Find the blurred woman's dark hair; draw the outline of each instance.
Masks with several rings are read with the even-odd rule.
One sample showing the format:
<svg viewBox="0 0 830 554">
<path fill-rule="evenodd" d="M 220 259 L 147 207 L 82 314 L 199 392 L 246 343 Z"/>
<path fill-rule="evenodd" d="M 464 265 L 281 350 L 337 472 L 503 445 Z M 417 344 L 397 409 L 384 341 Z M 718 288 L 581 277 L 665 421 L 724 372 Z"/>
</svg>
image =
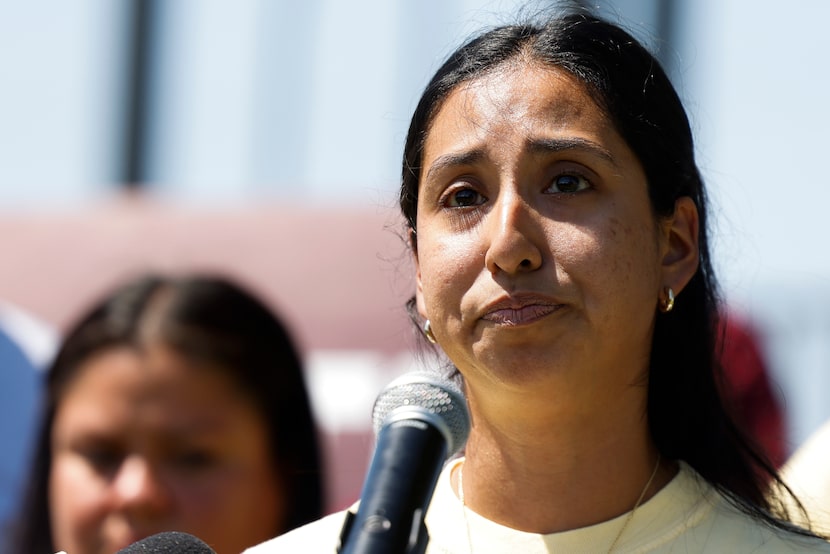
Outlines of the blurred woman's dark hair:
<svg viewBox="0 0 830 554">
<path fill-rule="evenodd" d="M 231 280 L 217 276 L 200 275 L 176 277 L 150 275 L 131 282 L 112 292 L 74 325 L 67 334 L 48 374 L 44 412 L 30 480 L 22 511 L 13 533 L 16 552 L 22 554 L 51 554 L 55 553 L 50 526 L 48 497 L 49 475 L 52 459 L 50 436 L 57 408 L 67 387 L 76 376 L 80 366 L 94 355 L 106 349 L 121 346 L 140 348 L 149 341 L 158 341 L 190 360 L 206 363 L 227 375 L 251 401 L 266 424 L 275 473 L 283 484 L 287 520 L 282 527 L 273 530 L 274 536 L 320 517 L 323 511 L 324 493 L 321 453 L 300 357 L 290 334 L 278 317 L 255 296 Z"/>
</svg>

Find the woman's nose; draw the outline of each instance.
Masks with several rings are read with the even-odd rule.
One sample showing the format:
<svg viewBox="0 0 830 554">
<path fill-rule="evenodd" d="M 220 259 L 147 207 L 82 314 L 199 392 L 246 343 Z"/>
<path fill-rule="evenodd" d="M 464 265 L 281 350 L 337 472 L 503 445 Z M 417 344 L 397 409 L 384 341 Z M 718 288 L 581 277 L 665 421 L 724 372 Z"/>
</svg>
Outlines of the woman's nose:
<svg viewBox="0 0 830 554">
<path fill-rule="evenodd" d="M 113 488 L 117 501 L 118 506 L 123 509 L 138 510 L 149 512 L 164 510 L 169 502 L 170 496 L 168 488 L 158 470 L 145 457 L 133 455 L 124 458 L 113 483 Z"/>
<path fill-rule="evenodd" d="M 489 242 L 485 258 L 485 266 L 494 275 L 501 272 L 509 274 L 531 271 L 539 268 L 542 263 L 542 252 L 538 246 L 538 241 L 544 239 L 544 234 L 537 221 L 538 213 L 517 194 L 511 193 L 500 198 L 490 215 L 486 230 L 489 235 Z"/>
</svg>

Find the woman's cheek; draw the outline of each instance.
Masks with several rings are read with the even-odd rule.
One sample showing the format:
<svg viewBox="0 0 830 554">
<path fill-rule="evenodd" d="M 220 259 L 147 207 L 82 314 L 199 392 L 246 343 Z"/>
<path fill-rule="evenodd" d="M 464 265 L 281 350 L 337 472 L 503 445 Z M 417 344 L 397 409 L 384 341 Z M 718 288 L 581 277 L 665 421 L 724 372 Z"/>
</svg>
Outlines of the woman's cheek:
<svg viewBox="0 0 830 554">
<path fill-rule="evenodd" d="M 443 249 L 442 254 L 434 256 L 426 260 L 427 266 L 426 271 L 422 271 L 422 277 L 427 308 L 431 312 L 445 310 L 451 306 L 459 306 L 464 295 L 472 286 L 475 280 L 475 276 L 480 273 L 480 269 L 473 267 L 474 260 L 468 255 L 448 247 Z"/>
<path fill-rule="evenodd" d="M 102 488 L 97 485 L 97 480 L 88 475 L 88 471 L 79 460 L 63 459 L 59 457 L 54 462 L 50 480 L 50 507 L 53 536 L 57 547 L 68 550 L 74 545 L 75 549 L 85 544 L 94 544 L 96 540 L 95 536 L 107 514 L 107 509 Z"/>
</svg>

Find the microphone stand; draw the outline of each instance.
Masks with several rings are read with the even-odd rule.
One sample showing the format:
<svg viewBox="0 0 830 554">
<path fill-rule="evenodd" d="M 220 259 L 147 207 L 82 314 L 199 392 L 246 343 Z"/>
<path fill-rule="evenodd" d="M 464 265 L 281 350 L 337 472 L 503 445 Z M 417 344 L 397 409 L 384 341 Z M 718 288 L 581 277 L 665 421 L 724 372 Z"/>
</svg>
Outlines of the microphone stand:
<svg viewBox="0 0 830 554">
<path fill-rule="evenodd" d="M 356 514 L 349 512 L 341 532 L 337 554 L 424 554 L 429 538 L 424 519 L 447 452 L 447 443 L 439 429 L 420 421 L 404 420 L 383 428 L 379 434 L 376 449 Z M 401 456 L 401 452 L 413 452 L 408 456 Z"/>
<path fill-rule="evenodd" d="M 424 523 L 424 515 L 421 509 L 417 509 L 414 513 L 407 542 L 405 549 L 401 554 L 424 554 L 429 541 L 429 536 L 428 531 Z M 342 549 L 349 534 L 356 517 L 355 511 L 349 510 L 346 514 L 337 549 L 337 554 L 344 554 Z"/>
</svg>

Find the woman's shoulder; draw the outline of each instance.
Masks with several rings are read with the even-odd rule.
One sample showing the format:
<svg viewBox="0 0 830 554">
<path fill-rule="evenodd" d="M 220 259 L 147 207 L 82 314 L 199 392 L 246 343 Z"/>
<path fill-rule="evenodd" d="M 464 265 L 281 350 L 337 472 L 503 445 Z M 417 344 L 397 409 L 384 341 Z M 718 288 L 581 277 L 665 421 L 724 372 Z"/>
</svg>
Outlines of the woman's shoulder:
<svg viewBox="0 0 830 554">
<path fill-rule="evenodd" d="M 641 507 L 633 517 L 628 539 L 622 541 L 623 550 L 631 552 L 648 552 L 653 554 L 673 552 L 757 552 L 761 553 L 800 552 L 830 552 L 830 543 L 801 532 L 796 528 L 787 529 L 785 524 L 778 526 L 751 515 L 718 491 L 688 465 L 680 461 L 680 469 L 676 477 L 661 491 Z"/>
<path fill-rule="evenodd" d="M 719 540 L 718 546 L 737 552 L 747 551 L 751 546 L 753 552 L 767 552 L 771 553 L 788 552 L 825 552 L 830 553 L 830 543 L 818 537 L 811 536 L 793 526 L 791 530 L 781 527 L 775 527 L 743 512 L 725 499 L 721 499 L 722 505 L 715 510 L 715 518 L 704 536 L 709 540 Z"/>
<path fill-rule="evenodd" d="M 678 539 L 688 545 L 699 547 L 699 551 L 719 551 L 771 553 L 790 552 L 830 552 L 830 543 L 818 537 L 813 536 L 793 525 L 789 527 L 786 523 L 776 526 L 750 514 L 724 495 L 715 491 L 711 486 L 703 483 L 703 478 L 691 471 L 695 479 L 701 487 L 710 489 L 710 494 L 704 496 L 712 508 L 704 518 L 686 532 L 681 534 Z"/>
<path fill-rule="evenodd" d="M 338 539 L 344 523 L 347 512 L 346 510 L 331 514 L 290 531 L 284 534 L 246 550 L 244 554 L 278 554 L 306 553 L 311 552 L 324 554 L 328 552 L 334 553 L 337 547 Z"/>
</svg>

